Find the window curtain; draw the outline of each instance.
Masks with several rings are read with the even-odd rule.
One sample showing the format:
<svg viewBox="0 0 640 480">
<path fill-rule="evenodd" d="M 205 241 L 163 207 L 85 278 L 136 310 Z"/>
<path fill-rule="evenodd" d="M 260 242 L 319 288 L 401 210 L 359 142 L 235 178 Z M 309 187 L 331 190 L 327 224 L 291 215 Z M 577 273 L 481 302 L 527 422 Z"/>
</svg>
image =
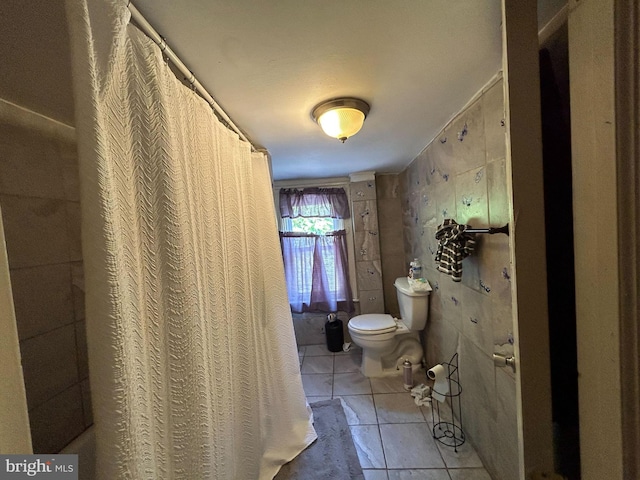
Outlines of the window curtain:
<svg viewBox="0 0 640 480">
<path fill-rule="evenodd" d="M 302 190 L 294 189 L 280 189 L 280 213 L 282 218 L 311 217 L 327 217 L 345 219 L 350 217 L 348 199 L 343 188 L 306 188 Z"/>
<path fill-rule="evenodd" d="M 353 304 L 348 272 L 347 239 L 345 230 L 338 230 L 325 235 L 316 235 L 308 233 L 285 231 L 280 232 L 281 247 L 283 255 L 288 296 L 292 311 L 297 313 L 308 312 L 318 312 L 353 311 Z M 349 218 L 348 200 L 343 188 L 331 189 L 314 188 L 301 190 L 284 189 L 280 191 L 280 209 L 282 217 L 322 217 Z"/>
<path fill-rule="evenodd" d="M 269 171 L 265 156 L 254 152 L 216 119 L 209 105 L 174 76 L 157 46 L 129 22 L 129 13 L 124 0 L 67 0 L 66 5 L 72 40 L 77 131 L 82 192 L 82 240 L 85 263 L 87 336 L 97 449 L 97 475 L 99 480 L 268 480 L 316 438 L 302 385 L 278 239 Z"/>
</svg>

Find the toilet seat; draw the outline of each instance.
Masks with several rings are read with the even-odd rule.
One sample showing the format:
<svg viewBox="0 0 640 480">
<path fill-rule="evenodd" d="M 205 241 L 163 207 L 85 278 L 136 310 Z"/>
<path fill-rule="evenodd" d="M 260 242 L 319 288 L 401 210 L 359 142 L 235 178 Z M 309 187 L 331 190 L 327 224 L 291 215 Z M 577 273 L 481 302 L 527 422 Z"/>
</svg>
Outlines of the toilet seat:
<svg viewBox="0 0 640 480">
<path fill-rule="evenodd" d="M 364 335 L 375 335 L 393 332 L 399 328 L 396 321 L 391 315 L 385 314 L 364 314 L 352 318 L 348 323 L 348 327 L 355 332 Z"/>
</svg>

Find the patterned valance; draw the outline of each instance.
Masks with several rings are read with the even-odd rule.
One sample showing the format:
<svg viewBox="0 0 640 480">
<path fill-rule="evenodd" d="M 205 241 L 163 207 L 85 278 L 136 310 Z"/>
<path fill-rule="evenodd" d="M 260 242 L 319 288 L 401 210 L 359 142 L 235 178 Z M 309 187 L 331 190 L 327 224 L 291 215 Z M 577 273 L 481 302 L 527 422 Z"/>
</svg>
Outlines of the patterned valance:
<svg viewBox="0 0 640 480">
<path fill-rule="evenodd" d="M 349 218 L 350 214 L 348 200 L 347 196 L 343 188 L 306 188 L 302 190 L 296 189 L 281 189 L 279 197 L 280 213 L 282 218 L 311 217 Z"/>
</svg>

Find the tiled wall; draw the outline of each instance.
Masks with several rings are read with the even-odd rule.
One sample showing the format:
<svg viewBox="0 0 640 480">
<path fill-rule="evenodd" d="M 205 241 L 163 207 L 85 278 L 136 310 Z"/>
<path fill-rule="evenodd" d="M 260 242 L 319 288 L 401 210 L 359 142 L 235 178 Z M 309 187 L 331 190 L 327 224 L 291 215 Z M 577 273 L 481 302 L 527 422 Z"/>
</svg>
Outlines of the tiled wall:
<svg viewBox="0 0 640 480">
<path fill-rule="evenodd" d="M 402 206 L 400 194 L 399 174 L 383 174 L 376 176 L 378 217 L 384 296 L 386 311 L 392 315 L 399 316 L 399 307 L 394 283 L 396 278 L 408 275 L 408 264 L 406 264 L 403 237 Z"/>
<path fill-rule="evenodd" d="M 459 284 L 436 270 L 434 257 L 437 247 L 435 236 L 437 227 L 446 217 L 476 227 L 501 226 L 509 221 L 509 215 L 502 80 L 485 87 L 480 96 L 453 120 L 400 175 L 400 191 L 404 237 L 405 266 L 415 256 L 423 263 L 423 272 L 432 285 L 428 326 L 425 330 L 426 356 L 429 365 L 448 361 L 455 352 L 459 354 L 463 427 L 489 470 L 498 478 L 517 478 L 517 437 L 515 377 L 510 370 L 495 367 L 492 360 L 493 351 L 510 354 L 513 350 L 511 287 L 510 282 L 511 271 L 508 235 L 479 235 L 475 254 L 463 261 L 463 279 Z M 381 231 L 398 228 L 392 212 L 381 216 Z M 380 178 L 381 182 L 393 182 L 393 178 Z M 398 248 L 391 255 L 400 253 Z"/>
<path fill-rule="evenodd" d="M 297 345 L 301 346 L 322 344 L 326 344 L 326 337 L 324 328 L 327 321 L 327 313 L 306 312 L 304 313 L 292 313 L 293 323 Z M 349 341 L 347 326 L 350 317 L 347 312 L 337 311 L 338 319 L 343 322 L 343 332 L 345 341 Z"/>
<path fill-rule="evenodd" d="M 34 449 L 34 453 L 56 453 L 92 423 L 89 388 L 84 312 L 83 273 L 80 232 L 80 210 L 76 145 L 29 130 L 2 124 L 0 130 L 0 205 L 2 209 L 14 301 Z"/>
<path fill-rule="evenodd" d="M 359 181 L 350 183 L 351 191 L 352 217 L 353 217 L 355 250 L 356 270 L 359 305 L 359 314 L 374 313 L 383 313 L 385 309 L 379 235 L 376 186 L 375 179 Z"/>
</svg>

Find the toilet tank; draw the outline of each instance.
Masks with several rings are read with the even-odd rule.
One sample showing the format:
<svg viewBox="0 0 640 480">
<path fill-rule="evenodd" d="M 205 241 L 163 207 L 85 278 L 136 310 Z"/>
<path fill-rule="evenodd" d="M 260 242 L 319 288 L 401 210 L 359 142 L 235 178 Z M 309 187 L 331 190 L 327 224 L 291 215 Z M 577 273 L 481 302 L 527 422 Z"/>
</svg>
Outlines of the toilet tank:
<svg viewBox="0 0 640 480">
<path fill-rule="evenodd" d="M 411 288 L 407 277 L 400 277 L 395 280 L 394 285 L 397 291 L 397 295 L 400 311 L 401 321 L 412 331 L 419 331 L 424 329 L 426 324 L 428 313 L 428 307 L 429 295 L 432 289 L 428 283 L 426 291 L 415 292 Z"/>
</svg>

